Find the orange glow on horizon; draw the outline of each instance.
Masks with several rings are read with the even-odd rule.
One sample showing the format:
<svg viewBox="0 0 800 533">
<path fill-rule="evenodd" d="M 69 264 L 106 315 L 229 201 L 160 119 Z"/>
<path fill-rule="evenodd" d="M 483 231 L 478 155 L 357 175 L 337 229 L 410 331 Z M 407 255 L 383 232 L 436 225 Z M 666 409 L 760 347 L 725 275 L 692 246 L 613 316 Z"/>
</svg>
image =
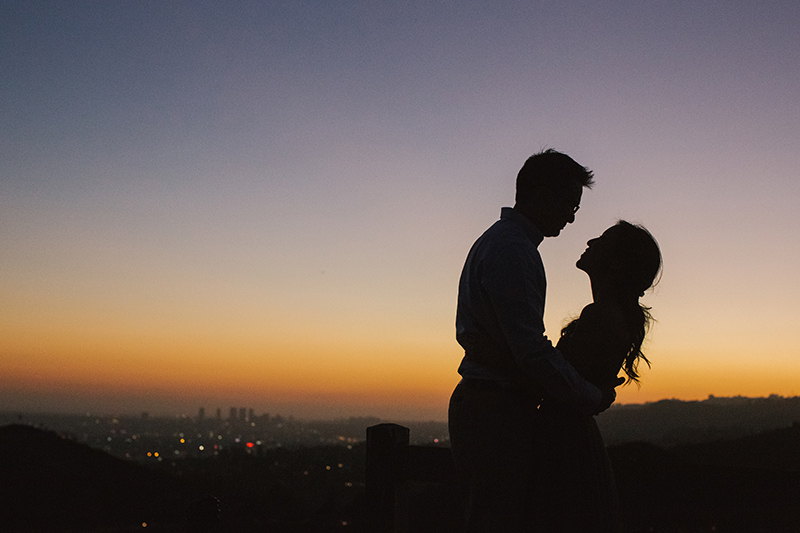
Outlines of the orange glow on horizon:
<svg viewBox="0 0 800 533">
<path fill-rule="evenodd" d="M 0 328 L 0 359 L 4 362 L 0 382 L 5 390 L 36 397 L 51 393 L 66 408 L 73 398 L 94 405 L 129 396 L 126 406 L 157 397 L 162 405 L 213 405 L 217 402 L 264 406 L 265 410 L 295 406 L 305 413 L 400 413 L 432 419 L 446 419 L 448 397 L 459 378 L 456 372 L 462 353 L 452 336 L 452 321 L 421 327 L 415 319 L 399 328 L 395 316 L 350 322 L 351 316 L 310 325 L 277 321 L 264 328 L 229 318 L 221 324 L 172 321 L 149 329 L 143 324 L 136 326 L 65 317 L 49 322 L 26 322 L 0 310 L 6 325 Z M 646 348 L 654 368 L 643 369 L 641 386 L 619 387 L 617 403 L 645 403 L 667 398 L 698 400 L 715 396 L 766 396 L 770 394 L 794 395 L 799 392 L 800 370 L 795 363 L 800 357 L 790 338 L 777 336 L 769 346 L 750 346 L 740 337 L 726 335 L 717 340 L 703 337 L 662 337 L 659 323 Z M 766 350 L 772 355 L 769 366 L 750 354 Z M 736 360 L 735 372 L 728 363 Z"/>
</svg>

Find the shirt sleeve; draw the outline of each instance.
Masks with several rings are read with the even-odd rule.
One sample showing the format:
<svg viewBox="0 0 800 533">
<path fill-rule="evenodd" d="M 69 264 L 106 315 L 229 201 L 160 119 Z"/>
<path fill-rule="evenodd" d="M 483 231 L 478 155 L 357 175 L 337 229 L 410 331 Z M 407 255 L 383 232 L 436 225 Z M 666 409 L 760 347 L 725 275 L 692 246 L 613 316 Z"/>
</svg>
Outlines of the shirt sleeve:
<svg viewBox="0 0 800 533">
<path fill-rule="evenodd" d="M 543 319 L 546 283 L 544 270 L 536 248 L 517 245 L 508 245 L 501 248 L 487 260 L 481 279 L 481 284 L 497 318 L 499 327 L 519 367 L 545 391 L 548 396 L 559 402 L 573 406 L 576 410 L 589 414 L 597 413 L 602 396 L 599 389 L 581 377 L 546 337 Z"/>
</svg>

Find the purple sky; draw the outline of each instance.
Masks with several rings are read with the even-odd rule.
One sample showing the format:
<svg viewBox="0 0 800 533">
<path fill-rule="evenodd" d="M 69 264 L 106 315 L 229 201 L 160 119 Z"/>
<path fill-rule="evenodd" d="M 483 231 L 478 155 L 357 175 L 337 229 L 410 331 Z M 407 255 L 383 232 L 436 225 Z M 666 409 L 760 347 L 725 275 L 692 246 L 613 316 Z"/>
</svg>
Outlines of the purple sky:
<svg viewBox="0 0 800 533">
<path fill-rule="evenodd" d="M 470 244 L 513 200 L 514 176 L 527 156 L 547 146 L 564 151 L 595 171 L 597 186 L 586 194 L 576 223 L 541 247 L 549 278 L 547 324 L 551 336 L 590 299 L 587 279 L 572 267 L 587 241 L 621 217 L 646 225 L 660 242 L 665 260 L 663 282 L 645 300 L 659 321 L 648 346 L 654 365 L 640 388 L 621 391 L 620 401 L 638 402 L 673 396 L 800 394 L 799 262 L 800 138 L 800 5 L 796 2 L 144 2 L 3 2 L 0 8 L 0 295 L 0 402 L 12 409 L 90 408 L 98 398 L 74 391 L 104 376 L 128 371 L 144 359 L 155 369 L 143 379 L 163 396 L 160 407 L 180 409 L 256 396 L 258 389 L 201 387 L 189 378 L 167 387 L 157 377 L 202 359 L 203 376 L 235 371 L 265 378 L 265 388 L 287 388 L 252 400 L 253 407 L 326 417 L 340 413 L 297 398 L 305 378 L 322 403 L 342 405 L 341 412 L 443 418 L 459 358 L 453 327 L 457 277 Z M 71 392 L 51 393 L 42 383 L 61 383 Z M 409 400 L 408 390 L 417 389 L 426 405 Z M 329 391 L 320 384 L 340 381 L 339 375 L 353 375 Z"/>
</svg>

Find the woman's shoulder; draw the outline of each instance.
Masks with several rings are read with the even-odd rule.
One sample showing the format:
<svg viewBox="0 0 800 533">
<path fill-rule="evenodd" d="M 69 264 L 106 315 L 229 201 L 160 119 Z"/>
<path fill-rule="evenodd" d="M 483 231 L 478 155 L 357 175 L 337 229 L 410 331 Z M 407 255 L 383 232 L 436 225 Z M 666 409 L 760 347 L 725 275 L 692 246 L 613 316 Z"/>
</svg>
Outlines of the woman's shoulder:
<svg viewBox="0 0 800 533">
<path fill-rule="evenodd" d="M 624 319 L 624 314 L 622 306 L 618 303 L 611 301 L 602 301 L 600 302 L 593 302 L 586 305 L 581 311 L 580 318 L 587 318 L 601 320 L 615 320 Z"/>
<path fill-rule="evenodd" d="M 597 302 L 586 305 L 581 312 L 579 319 L 581 329 L 588 333 L 595 332 L 609 341 L 623 343 L 627 340 L 628 334 L 628 330 L 625 313 L 621 306 L 613 302 Z"/>
</svg>

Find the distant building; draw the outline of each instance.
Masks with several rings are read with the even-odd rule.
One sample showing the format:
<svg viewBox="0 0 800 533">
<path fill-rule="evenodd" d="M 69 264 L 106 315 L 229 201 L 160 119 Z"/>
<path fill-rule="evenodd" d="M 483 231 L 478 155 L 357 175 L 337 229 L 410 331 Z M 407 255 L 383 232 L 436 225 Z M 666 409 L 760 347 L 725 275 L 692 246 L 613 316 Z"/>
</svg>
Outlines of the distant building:
<svg viewBox="0 0 800 533">
<path fill-rule="evenodd" d="M 198 413 L 198 419 L 199 421 L 203 421 L 205 418 L 205 411 L 204 407 L 200 407 Z"/>
<path fill-rule="evenodd" d="M 219 420 L 223 419 L 222 418 L 222 412 L 221 408 L 217 408 L 216 413 L 216 418 Z"/>
<path fill-rule="evenodd" d="M 245 407 L 241 407 L 239 410 L 239 420 L 243 422 L 245 422 L 247 418 L 246 415 L 247 411 Z"/>
<path fill-rule="evenodd" d="M 237 415 L 237 411 L 236 407 L 231 407 L 229 411 L 229 420 L 233 421 L 236 420 Z"/>
</svg>

